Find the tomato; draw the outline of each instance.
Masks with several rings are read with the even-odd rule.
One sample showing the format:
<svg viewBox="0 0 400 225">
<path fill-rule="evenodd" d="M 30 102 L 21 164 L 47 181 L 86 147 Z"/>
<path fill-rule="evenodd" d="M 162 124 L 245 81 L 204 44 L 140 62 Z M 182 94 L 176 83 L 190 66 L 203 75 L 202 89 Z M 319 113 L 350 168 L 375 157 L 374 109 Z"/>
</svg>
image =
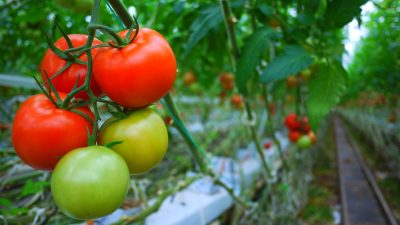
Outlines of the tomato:
<svg viewBox="0 0 400 225">
<path fill-rule="evenodd" d="M 300 129 L 301 128 L 301 124 L 298 120 L 298 118 L 296 114 L 294 113 L 290 113 L 292 114 L 287 115 L 285 119 L 285 124 L 287 128 L 292 130 L 296 129 Z"/>
<path fill-rule="evenodd" d="M 238 94 L 233 94 L 235 95 L 232 95 L 231 99 L 231 103 L 234 108 L 240 109 L 244 107 L 244 105 L 242 97 Z"/>
<path fill-rule="evenodd" d="M 39 94 L 30 97 L 22 104 L 16 113 L 12 129 L 12 142 L 15 150 L 19 157 L 27 164 L 35 169 L 48 170 L 52 170 L 60 158 L 68 152 L 76 148 L 87 146 L 88 142 L 88 131 L 92 131 L 92 124 L 82 116 L 73 112 L 58 108 L 43 94 Z M 92 112 L 86 107 L 76 109 L 85 114 L 93 120 L 94 116 Z M 66 93 L 59 93 L 61 98 L 65 98 Z"/>
<path fill-rule="evenodd" d="M 135 39 L 129 44 L 122 48 L 113 48 L 111 47 L 101 48 L 94 59 L 93 68 L 95 78 L 101 88 L 112 100 L 125 107 L 130 108 L 139 108 L 147 106 L 165 96 L 172 87 L 176 77 L 176 62 L 174 54 L 168 43 L 162 35 L 152 29 L 142 28 Z M 125 37 L 128 31 L 126 30 L 119 33 L 120 37 Z"/>
<path fill-rule="evenodd" d="M 288 137 L 290 141 L 294 143 L 295 142 L 300 138 L 301 134 L 301 132 L 293 130 L 289 131 Z"/>
<path fill-rule="evenodd" d="M 144 108 L 133 112 L 126 118 L 120 120 L 106 127 L 100 136 L 99 141 L 103 146 L 111 142 L 122 141 L 122 143 L 112 146 L 111 148 L 121 155 L 127 163 L 131 174 L 139 174 L 147 172 L 162 160 L 168 148 L 168 135 L 166 126 L 162 118 L 155 112 L 149 108 Z"/>
<path fill-rule="evenodd" d="M 289 76 L 286 81 L 287 87 L 289 88 L 293 88 L 297 86 L 298 82 L 298 81 L 297 77 L 293 76 Z"/>
<path fill-rule="evenodd" d="M 313 131 L 309 131 L 308 134 L 307 134 L 310 139 L 312 144 L 315 144 L 317 139 L 316 135 Z"/>
<path fill-rule="evenodd" d="M 55 77 L 51 81 L 57 91 L 69 93 L 72 89 L 78 80 L 78 87 L 84 83 L 87 73 L 87 66 L 75 63 L 71 65 L 68 69 L 54 77 L 54 75 L 67 64 L 67 61 L 59 57 L 50 49 L 48 49 L 45 54 L 42 60 L 40 67 L 40 71 L 42 75 L 42 78 L 47 87 L 49 88 L 47 76 L 51 78 Z M 88 36 L 81 34 L 71 34 L 67 36 L 69 37 L 74 47 L 78 47 L 82 46 L 86 43 Z M 64 50 L 69 49 L 67 42 L 63 36 L 54 43 L 59 49 Z M 98 86 L 94 79 L 92 79 L 90 85 L 91 90 L 96 96 L 100 96 L 102 92 Z M 88 99 L 88 95 L 83 90 L 74 97 Z M 85 53 L 78 57 L 81 61 L 87 62 L 87 56 Z M 94 39 L 92 45 L 96 45 L 101 44 L 101 41 Z M 98 49 L 92 49 L 93 58 L 96 54 Z"/>
<path fill-rule="evenodd" d="M 75 149 L 64 156 L 59 162 L 55 168 L 51 178 L 51 190 L 54 201 L 63 213 L 71 217 L 78 219 L 92 219 L 102 217 L 115 211 L 122 203 L 127 193 L 130 181 L 129 170 L 123 158 L 108 148 L 101 146 L 90 146 L 88 147 Z"/>
<path fill-rule="evenodd" d="M 305 135 L 302 136 L 298 139 L 297 144 L 300 148 L 305 149 L 303 148 L 307 148 L 311 146 L 312 142 L 309 136 Z"/>
<path fill-rule="evenodd" d="M 196 78 L 195 74 L 191 71 L 186 72 L 183 76 L 183 81 L 184 85 L 189 86 L 194 83 L 195 83 L 197 79 Z"/>
<path fill-rule="evenodd" d="M 199 83 L 195 83 L 191 85 L 190 86 L 189 88 L 190 92 L 191 92 L 195 94 L 199 95 L 203 92 L 203 88 Z"/>
<path fill-rule="evenodd" d="M 233 82 L 230 82 L 226 83 L 222 83 L 222 86 L 224 90 L 229 91 L 234 89 L 234 83 Z"/>
<path fill-rule="evenodd" d="M 234 81 L 235 79 L 233 74 L 226 72 L 225 72 L 221 74 L 219 78 L 220 81 L 223 89 L 229 91 L 234 89 Z"/>
<path fill-rule="evenodd" d="M 228 83 L 233 82 L 235 78 L 234 79 L 234 75 L 228 72 L 225 72 L 221 73 L 221 74 L 219 78 L 221 83 Z"/>
<path fill-rule="evenodd" d="M 270 149 L 271 145 L 272 145 L 271 142 L 268 142 L 264 143 L 264 148 L 266 149 Z"/>
</svg>

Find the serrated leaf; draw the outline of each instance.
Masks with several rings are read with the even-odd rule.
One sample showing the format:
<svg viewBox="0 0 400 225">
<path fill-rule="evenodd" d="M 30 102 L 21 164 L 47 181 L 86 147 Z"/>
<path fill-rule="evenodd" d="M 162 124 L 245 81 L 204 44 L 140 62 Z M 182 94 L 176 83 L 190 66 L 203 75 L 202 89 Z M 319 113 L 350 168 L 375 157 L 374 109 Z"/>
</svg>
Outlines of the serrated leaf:
<svg viewBox="0 0 400 225">
<path fill-rule="evenodd" d="M 239 60 L 237 65 L 236 80 L 236 84 L 238 88 L 240 93 L 247 96 L 247 83 L 255 73 L 257 65 L 259 65 L 261 58 L 262 54 L 268 47 L 270 43 L 270 37 L 275 33 L 272 29 L 265 27 L 260 29 L 254 33 L 246 39 L 243 47 L 242 54 Z"/>
<path fill-rule="evenodd" d="M 361 6 L 369 0 L 332 0 L 328 2 L 326 12 L 323 18 L 322 23 L 322 28 L 326 30 L 338 29 L 342 27 L 353 20 L 354 17 L 360 15 L 361 11 Z"/>
<path fill-rule="evenodd" d="M 188 55 L 196 44 L 202 39 L 203 39 L 210 30 L 216 27 L 222 23 L 223 21 L 223 15 L 219 5 L 218 3 L 217 5 L 211 6 L 200 12 L 200 15 L 195 20 L 192 24 L 190 28 L 190 34 L 188 42 L 186 46 L 185 52 L 184 55 Z"/>
<path fill-rule="evenodd" d="M 318 73 L 315 79 L 312 79 L 309 83 L 309 93 L 307 101 L 307 110 L 310 122 L 312 127 L 317 127 L 324 116 L 328 114 L 331 109 L 338 103 L 342 95 L 345 93 L 348 80 L 348 76 L 347 72 L 339 62 L 335 61 L 330 63 L 331 64 L 321 65 L 318 69 Z"/>
<path fill-rule="evenodd" d="M 310 54 L 301 47 L 296 45 L 287 46 L 283 55 L 274 59 L 267 67 L 263 72 L 261 76 L 261 82 L 264 84 L 270 82 L 284 79 L 291 75 L 297 74 L 299 72 L 307 68 L 312 64 L 313 60 Z"/>
</svg>

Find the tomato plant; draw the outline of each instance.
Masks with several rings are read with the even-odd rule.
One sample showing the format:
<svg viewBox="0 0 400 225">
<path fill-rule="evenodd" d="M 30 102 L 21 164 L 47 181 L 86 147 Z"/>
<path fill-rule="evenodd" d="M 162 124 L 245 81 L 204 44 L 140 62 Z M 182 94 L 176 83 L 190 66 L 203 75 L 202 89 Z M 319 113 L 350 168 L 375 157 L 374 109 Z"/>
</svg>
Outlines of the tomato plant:
<svg viewBox="0 0 400 225">
<path fill-rule="evenodd" d="M 71 217 L 79 219 L 91 219 L 101 217 L 111 213 L 117 209 L 121 204 L 127 193 L 130 181 L 129 172 L 128 168 L 123 158 L 108 148 L 101 146 L 90 146 L 88 147 L 75 149 L 64 156 L 59 162 L 55 168 L 51 178 L 51 188 L 53 199 L 62 212 Z"/>
<path fill-rule="evenodd" d="M 145 109 L 136 110 L 124 119 L 121 119 L 105 128 L 98 141 L 103 145 L 114 142 L 123 142 L 110 147 L 125 159 L 132 174 L 138 174 L 147 172 L 162 160 L 167 150 L 168 144 L 168 133 L 163 119 L 155 112 L 149 108 L 143 108 Z"/>
<path fill-rule="evenodd" d="M 27 99 L 18 110 L 15 116 L 12 131 L 12 142 L 16 152 L 23 161 L 35 169 L 48 170 L 52 170 L 60 158 L 68 152 L 76 148 L 87 146 L 88 142 L 88 131 L 92 131 L 92 124 L 84 117 L 74 112 L 58 108 L 43 94 L 37 94 Z M 94 115 L 87 106 L 76 109 L 93 120 Z M 67 94 L 59 93 L 62 100 Z"/>
<path fill-rule="evenodd" d="M 112 100 L 125 107 L 130 108 L 138 108 L 146 106 L 158 100 L 165 95 L 171 89 L 176 77 L 176 62 L 174 54 L 168 43 L 162 35 L 152 29 L 142 28 L 132 42 L 121 48 L 108 47 L 100 49 L 94 58 L 93 65 L 94 76 L 100 87 Z M 124 38 L 129 30 L 124 30 L 118 34 Z"/>
<path fill-rule="evenodd" d="M 42 78 L 47 87 L 49 87 L 48 80 L 48 76 L 52 83 L 57 90 L 57 91 L 69 93 L 77 83 L 78 87 L 83 84 L 85 80 L 87 72 L 87 66 L 72 61 L 72 65 L 62 72 L 57 74 L 61 69 L 67 65 L 68 61 L 61 58 L 57 55 L 50 49 L 48 49 L 45 54 L 42 60 L 40 67 L 40 71 L 42 75 Z M 70 34 L 68 36 L 71 42 L 74 47 L 80 47 L 86 44 L 88 36 L 81 34 Z M 62 37 L 53 44 L 60 49 L 63 50 L 69 49 L 68 43 L 64 37 Z M 96 96 L 100 96 L 102 92 L 93 78 L 90 84 L 90 88 Z M 83 98 L 88 99 L 88 94 L 83 91 L 77 93 L 75 97 L 79 98 Z M 87 62 L 87 55 L 84 53 L 77 58 L 83 62 Z M 96 45 L 101 44 L 101 41 L 94 39 L 92 45 Z M 92 49 L 92 54 L 96 55 L 98 49 Z"/>
</svg>

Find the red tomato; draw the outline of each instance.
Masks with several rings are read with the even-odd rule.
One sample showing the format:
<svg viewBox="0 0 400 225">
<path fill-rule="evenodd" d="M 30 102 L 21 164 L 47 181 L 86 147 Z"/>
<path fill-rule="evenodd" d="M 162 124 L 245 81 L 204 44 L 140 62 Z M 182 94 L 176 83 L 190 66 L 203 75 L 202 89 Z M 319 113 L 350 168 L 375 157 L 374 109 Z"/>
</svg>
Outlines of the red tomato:
<svg viewBox="0 0 400 225">
<path fill-rule="evenodd" d="M 115 48 L 109 47 L 100 49 L 94 60 L 93 69 L 95 78 L 101 88 L 112 100 L 125 107 L 132 108 L 140 108 L 148 105 L 158 100 L 167 94 L 172 87 L 176 77 L 176 62 L 174 54 L 168 43 L 162 35 L 152 29 L 142 28 L 135 39 L 129 44 L 122 48 Z M 124 38 L 129 30 L 125 30 L 118 34 Z"/>
<path fill-rule="evenodd" d="M 78 80 L 78 87 L 84 83 L 86 77 L 87 71 L 86 65 L 83 65 L 74 63 L 67 69 L 61 73 L 51 80 L 57 91 L 69 93 L 72 89 Z M 50 49 L 48 49 L 45 54 L 40 67 L 40 71 L 42 75 L 42 78 L 48 88 L 50 87 L 47 83 L 47 76 L 51 78 L 63 67 L 68 63 L 64 59 L 60 58 Z M 78 34 L 71 34 L 67 36 L 69 37 L 74 47 L 78 47 L 82 46 L 86 43 L 88 35 Z M 59 49 L 63 50 L 70 49 L 64 37 L 62 37 L 54 43 Z M 100 96 L 102 92 L 98 86 L 98 85 L 93 78 L 90 84 L 91 89 L 96 96 Z M 88 99 L 88 95 L 83 91 L 78 93 L 75 97 L 80 98 Z M 81 61 L 87 62 L 87 56 L 85 53 L 78 57 Z M 94 39 L 91 45 L 96 45 L 101 44 L 101 41 Z M 98 49 L 92 49 L 93 58 L 96 54 Z"/>
<path fill-rule="evenodd" d="M 287 115 L 285 119 L 285 124 L 288 129 L 294 130 L 299 129 L 301 128 L 301 124 L 298 120 L 297 115 L 294 113 L 290 113 L 292 114 Z"/>
<path fill-rule="evenodd" d="M 30 97 L 24 102 L 18 110 L 14 119 L 12 130 L 12 141 L 15 151 L 23 161 L 35 169 L 52 170 L 60 158 L 68 152 L 76 148 L 87 146 L 88 142 L 88 130 L 92 131 L 92 124 L 82 116 L 73 112 L 58 108 L 43 94 L 39 94 Z M 93 113 L 86 107 L 76 109 L 93 119 L 94 117 Z M 66 93 L 59 93 L 61 98 L 66 98 Z"/>
<path fill-rule="evenodd" d="M 270 149 L 271 145 L 271 142 L 267 142 L 265 143 L 264 144 L 264 148 L 266 149 Z"/>
<path fill-rule="evenodd" d="M 295 142 L 302 136 L 301 133 L 302 132 L 296 131 L 291 130 L 288 135 L 289 140 L 294 143 Z"/>
</svg>

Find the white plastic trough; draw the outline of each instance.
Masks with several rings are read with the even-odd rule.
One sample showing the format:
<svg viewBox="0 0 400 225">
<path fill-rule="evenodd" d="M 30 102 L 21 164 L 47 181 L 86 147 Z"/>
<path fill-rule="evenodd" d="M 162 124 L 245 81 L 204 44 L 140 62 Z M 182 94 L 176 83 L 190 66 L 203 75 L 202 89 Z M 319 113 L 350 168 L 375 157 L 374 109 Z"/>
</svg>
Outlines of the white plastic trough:
<svg viewBox="0 0 400 225">
<path fill-rule="evenodd" d="M 229 194 L 223 189 L 213 184 L 209 178 L 204 177 L 197 180 L 187 188 L 169 197 L 164 201 L 159 210 L 148 217 L 145 221 L 145 225 L 202 225 L 211 223 L 233 205 L 233 200 Z M 212 160 L 212 166 L 214 170 L 220 173 L 221 178 L 226 184 L 234 189 L 236 193 L 240 192 L 240 169 L 242 170 L 244 181 L 248 185 L 255 174 L 261 170 L 261 163 L 255 149 L 254 144 L 249 144 L 248 149 L 239 150 L 237 155 L 240 162 L 240 166 L 229 158 L 215 157 Z M 271 168 L 273 174 L 275 175 L 281 164 L 276 146 L 272 145 L 270 149 L 264 151 L 267 161 Z M 136 214 L 138 210 L 124 210 L 120 209 L 108 216 L 95 221 L 97 225 L 107 225 L 117 221 L 124 215 L 132 215 L 134 211 Z M 277 132 L 277 136 L 281 142 L 282 149 L 287 149 L 289 143 L 287 139 Z M 273 142 L 267 138 L 264 142 L 269 141 Z M 148 202 L 151 204 L 155 201 Z"/>
</svg>

